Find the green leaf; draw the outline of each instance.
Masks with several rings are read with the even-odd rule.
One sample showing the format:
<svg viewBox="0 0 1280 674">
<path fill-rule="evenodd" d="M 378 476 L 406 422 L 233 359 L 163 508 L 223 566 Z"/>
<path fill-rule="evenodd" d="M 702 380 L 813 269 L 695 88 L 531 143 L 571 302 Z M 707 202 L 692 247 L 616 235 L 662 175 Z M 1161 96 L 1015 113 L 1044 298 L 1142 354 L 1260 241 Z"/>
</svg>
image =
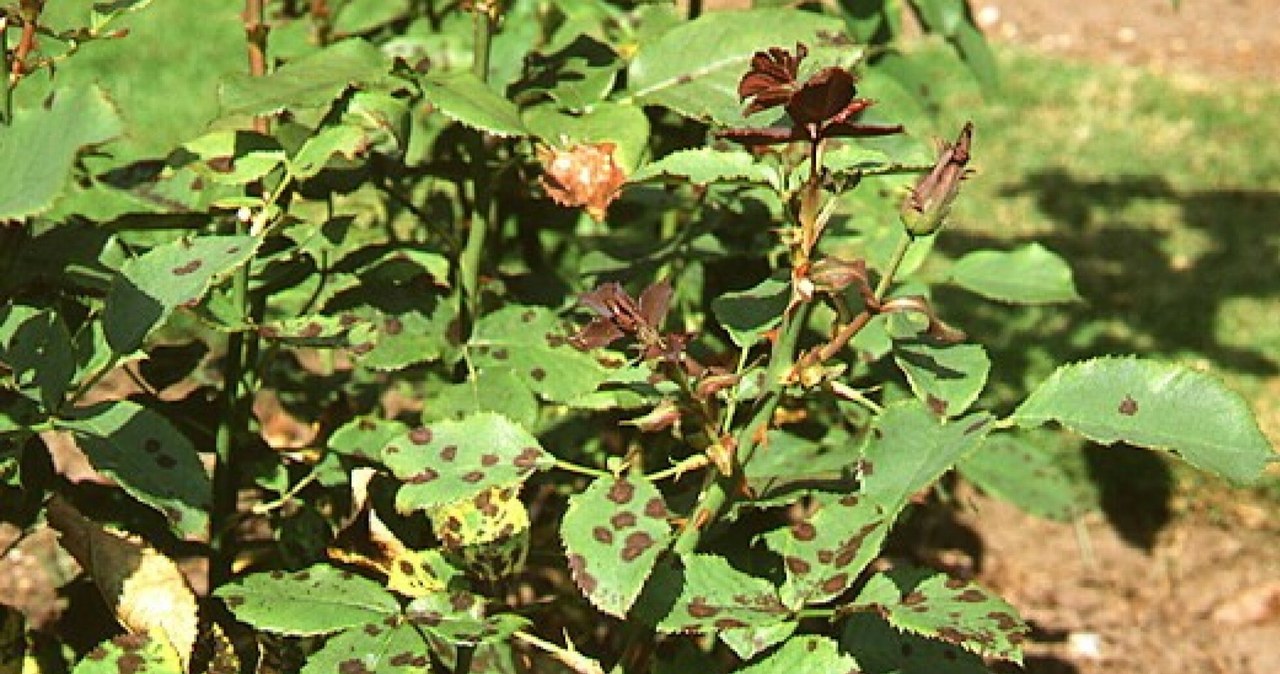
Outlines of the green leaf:
<svg viewBox="0 0 1280 674">
<path fill-rule="evenodd" d="M 290 573 L 281 571 L 253 574 L 233 581 L 217 589 L 214 593 L 238 619 L 262 630 L 292 636 L 322 635 L 371 623 L 383 624 L 384 620 L 400 614 L 400 607 L 396 597 L 376 582 L 325 564 L 319 564 L 304 570 Z"/>
<path fill-rule="evenodd" d="M 132 497 L 162 513 L 174 531 L 183 538 L 197 538 L 208 534 L 211 484 L 193 444 L 163 416 L 132 401 L 121 400 L 104 402 L 73 410 L 59 426 L 75 433 L 78 444 L 96 469 L 113 478 Z"/>
<path fill-rule="evenodd" d="M 589 601 L 600 610 L 614 616 L 623 617 L 639 595 L 657 560 L 660 552 L 666 548 L 672 531 L 667 519 L 669 514 L 661 493 L 641 475 L 597 479 L 582 492 L 571 496 L 560 528 L 560 532 L 574 581 Z"/>
<path fill-rule="evenodd" d="M 987 438 L 979 449 L 963 460 L 957 468 L 962 476 L 986 492 L 1010 502 L 1026 512 L 1060 521 L 1072 520 L 1082 509 L 1080 505 L 1083 498 L 1072 480 L 1050 454 L 1023 440 L 1005 435 L 995 435 Z"/>
<path fill-rule="evenodd" d="M 331 316 L 314 315 L 296 317 L 266 323 L 258 327 L 258 335 L 266 340 L 296 347 L 321 348 L 344 348 L 364 344 L 376 339 L 375 329 L 368 321 L 352 316 Z"/>
<path fill-rule="evenodd" d="M 979 84 L 985 96 L 993 97 L 999 93 L 999 73 L 995 57 L 981 30 L 967 18 L 957 29 L 952 39 L 952 43 Z"/>
<path fill-rule="evenodd" d="M 344 631 L 330 638 L 321 649 L 310 655 L 299 674 L 331 674 L 335 672 L 359 672 L 363 674 L 422 674 L 431 671 L 428 643 L 419 631 L 406 622 L 394 620 L 383 622 L 370 622 L 358 628 Z"/>
<path fill-rule="evenodd" d="M 977 398 L 986 383 L 991 364 L 984 348 L 975 344 L 935 345 L 925 341 L 914 340 L 896 343 L 894 348 L 895 362 L 907 377 L 912 390 L 936 414 L 950 417 L 963 413 Z"/>
<path fill-rule="evenodd" d="M 602 101 L 612 89 L 622 63 L 608 45 L 584 34 L 580 34 L 550 54 L 533 53 L 525 57 L 528 74 L 524 80 L 516 85 L 517 97 L 529 94 L 543 94 L 551 98 L 562 107 L 574 110 L 585 110 Z"/>
<path fill-rule="evenodd" d="M 752 346 L 764 338 L 765 333 L 777 326 L 790 298 L 790 282 L 783 273 L 763 281 L 754 287 L 743 291 L 726 293 L 712 301 L 712 310 L 717 320 L 737 346 L 744 348 Z"/>
<path fill-rule="evenodd" d="M 107 296 L 104 320 L 108 342 L 116 353 L 127 354 L 140 348 L 148 334 L 162 323 L 177 306 L 198 301 L 206 292 L 213 281 L 245 263 L 253 256 L 261 242 L 261 238 L 249 236 L 205 236 L 187 240 L 181 240 L 159 246 L 139 257 L 126 261 L 113 281 Z"/>
<path fill-rule="evenodd" d="M 290 160 L 290 171 L 296 178 L 303 179 L 315 176 L 328 166 L 332 157 L 337 156 L 350 160 L 359 158 L 368 148 L 368 135 L 364 129 L 345 124 L 322 127 L 312 136 L 305 141 L 298 151 Z"/>
<path fill-rule="evenodd" d="M 882 506 L 891 514 L 896 515 L 916 492 L 930 485 L 967 453 L 980 443 L 991 426 L 992 417 L 985 413 L 977 413 L 943 423 L 916 400 L 890 405 L 877 420 L 862 453 L 860 464 L 864 494 Z"/>
<path fill-rule="evenodd" d="M 349 0 L 340 5 L 331 27 L 336 35 L 351 35 L 365 33 L 401 19 L 409 17 L 411 10 L 411 0 Z"/>
<path fill-rule="evenodd" d="M 642 104 L 664 106 L 688 117 L 727 124 L 743 122 L 737 93 L 738 82 L 747 71 L 752 54 L 778 44 L 792 48 L 796 41 L 814 45 L 820 34 L 839 34 L 842 28 L 840 20 L 810 12 L 800 12 L 789 9 L 760 9 L 747 11 L 706 13 L 694 20 L 662 32 L 655 39 L 641 43 L 629 69 L 628 84 L 634 98 Z"/>
<path fill-rule="evenodd" d="M 521 137 L 529 135 L 529 131 L 521 119 L 519 111 L 515 104 L 500 95 L 469 71 L 429 76 L 423 79 L 422 86 L 429 102 L 439 111 L 450 119 L 474 129 L 500 137 Z"/>
<path fill-rule="evenodd" d="M 142 9 L 151 4 L 152 0 L 111 0 L 103 2 L 94 2 L 91 8 L 89 29 L 92 33 L 98 34 L 117 18 L 124 14 Z"/>
<path fill-rule="evenodd" d="M 674 152 L 643 167 L 631 177 L 631 182 L 661 181 L 684 182 L 700 185 L 723 182 L 768 185 L 778 182 L 777 172 L 760 163 L 749 153 L 738 151 L 720 151 L 704 147 Z"/>
<path fill-rule="evenodd" d="M 283 66 L 262 78 L 238 72 L 224 79 L 219 94 L 223 115 L 259 115 L 276 113 L 286 109 L 320 108 L 326 106 L 351 86 L 363 87 L 380 82 L 387 77 L 389 66 L 377 47 L 362 39 L 348 39 Z"/>
<path fill-rule="evenodd" d="M 152 639 L 146 633 L 121 635 L 103 642 L 90 651 L 72 670 L 72 674 L 120 674 L 124 672 L 145 672 L 149 674 L 184 674 L 184 669 L 177 650 L 164 639 Z M 16 671 L 24 670 L 19 659 Z"/>
<path fill-rule="evenodd" d="M 692 554 L 679 556 L 678 562 L 665 561 L 657 565 L 644 591 L 636 604 L 632 615 L 662 632 L 713 633 L 720 630 L 767 626 L 787 621 L 792 614 L 778 597 L 777 588 L 767 580 L 746 574 L 730 566 L 727 560 L 720 556 Z"/>
<path fill-rule="evenodd" d="M 378 460 L 384 447 L 393 439 L 408 432 L 409 426 L 398 421 L 367 416 L 353 419 L 333 432 L 328 441 L 328 449 L 341 455 L 364 460 Z"/>
<path fill-rule="evenodd" d="M 0 134 L 0 189 L 0 222 L 40 214 L 50 209 L 61 194 L 69 179 L 77 156 L 83 149 L 106 142 L 119 136 L 123 131 L 123 125 L 115 109 L 102 90 L 96 87 L 62 89 L 54 93 L 50 106 L 33 109 L 16 109 L 9 125 Z"/>
<path fill-rule="evenodd" d="M 782 647 L 757 663 L 735 670 L 735 674 L 834 674 L 857 671 L 854 659 L 848 655 L 840 652 L 837 642 L 825 636 L 807 635 L 789 639 Z"/>
<path fill-rule="evenodd" d="M 869 499 L 855 495 L 819 494 L 814 499 L 814 510 L 788 527 L 767 533 L 764 538 L 769 548 L 782 557 L 786 578 L 779 591 L 782 601 L 792 609 L 802 608 L 805 604 L 820 603 L 835 599 L 851 587 L 862 571 L 879 553 L 892 522 L 883 508 Z"/>
<path fill-rule="evenodd" d="M 1029 629 L 1009 604 L 978 585 L 925 569 L 900 568 L 873 576 L 855 599 L 855 603 L 873 609 L 896 628 L 919 635 L 942 639 L 981 656 L 1009 660 L 1021 664 L 1022 656 L 1020 645 L 1025 639 Z"/>
<path fill-rule="evenodd" d="M 1080 299 L 1075 288 L 1070 267 L 1059 257 L 1036 242 L 1010 252 L 978 251 L 964 255 L 950 270 L 951 281 L 961 287 L 993 300 L 1022 304 L 1043 304 L 1076 301 Z"/>
<path fill-rule="evenodd" d="M 1011 416 L 1017 424 L 1030 428 L 1053 420 L 1099 444 L 1112 444 L 1118 441 L 1173 453 L 1192 465 L 1244 484 L 1256 480 L 1275 455 L 1246 402 L 1214 377 L 1182 366 L 1127 357 L 1090 360 L 1061 367 L 1035 390 Z"/>
<path fill-rule="evenodd" d="M 76 353 L 71 334 L 62 318 L 53 310 L 41 310 L 23 305 L 13 305 L 0 308 L 0 361 L 11 370 L 9 375 L 20 391 L 39 401 L 47 411 L 58 409 L 75 376 L 77 369 Z"/>
<path fill-rule="evenodd" d="M 286 159 L 285 151 L 275 138 L 245 130 L 221 130 L 208 133 L 196 139 L 183 144 L 170 160 L 180 166 L 190 166 L 198 175 L 217 184 L 239 186 L 260 180 L 284 164 Z"/>
<path fill-rule="evenodd" d="M 569 345 L 560 321 L 548 308 L 512 305 L 486 315 L 478 322 L 469 345 L 473 365 L 479 369 L 510 370 L 531 390 L 544 399 L 553 402 L 567 402 L 591 392 L 609 376 L 609 370 L 600 364 L 592 354 L 582 352 Z"/>
<path fill-rule="evenodd" d="M 453 645 L 473 646 L 501 641 L 507 638 L 514 632 L 528 625 L 528 620 L 513 614 L 500 614 L 488 617 L 484 617 L 484 605 L 478 596 L 464 591 L 436 593 L 415 599 L 405 608 L 405 615 L 408 622 Z"/>
<path fill-rule="evenodd" d="M 396 507 L 404 513 L 441 506 L 473 497 L 490 487 L 509 485 L 526 477 L 535 470 L 548 467 L 554 460 L 527 431 L 500 414 L 481 412 L 458 421 L 448 420 L 417 428 L 391 439 L 382 449 L 382 461 L 404 484 L 396 495 Z"/>
<path fill-rule="evenodd" d="M 798 623 L 794 621 L 787 621 L 759 627 L 751 627 L 722 630 L 717 637 L 723 642 L 741 659 L 748 660 L 754 657 L 791 637 L 798 627 Z"/>
<path fill-rule="evenodd" d="M 853 614 L 847 618 L 840 639 L 840 646 L 856 659 L 859 669 L 866 674 L 991 674 L 981 658 L 948 643 L 897 630 L 878 615 L 867 612 Z"/>
<path fill-rule="evenodd" d="M 448 419 L 461 419 L 475 412 L 487 411 L 500 413 L 520 425 L 531 428 L 536 423 L 538 414 L 538 401 L 534 394 L 513 370 L 486 368 L 464 382 L 441 387 L 439 395 L 428 402 L 423 411 L 422 422 L 427 423 Z"/>
</svg>

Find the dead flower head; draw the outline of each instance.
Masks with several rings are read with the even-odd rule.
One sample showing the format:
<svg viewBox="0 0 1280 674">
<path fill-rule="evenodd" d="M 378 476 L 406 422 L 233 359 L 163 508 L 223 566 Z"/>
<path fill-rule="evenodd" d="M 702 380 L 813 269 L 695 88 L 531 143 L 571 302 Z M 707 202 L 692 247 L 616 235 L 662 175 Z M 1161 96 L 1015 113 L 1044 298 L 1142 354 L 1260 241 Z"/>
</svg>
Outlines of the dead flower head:
<svg viewBox="0 0 1280 674">
<path fill-rule="evenodd" d="M 966 166 L 969 160 L 973 129 L 972 123 L 968 121 L 962 129 L 955 143 L 943 143 L 939 157 L 931 171 L 920 178 L 903 205 L 901 213 L 902 222 L 912 236 L 924 236 L 932 233 L 942 226 L 959 191 L 961 182 L 967 174 Z"/>
<path fill-rule="evenodd" d="M 576 144 L 565 149 L 539 148 L 538 157 L 543 166 L 543 173 L 540 182 L 551 198 L 558 204 L 569 207 L 584 207 L 587 213 L 598 222 L 603 221 L 608 207 L 618 196 L 621 188 L 627 179 L 625 172 L 615 159 L 616 144 L 609 142 Z"/>
</svg>

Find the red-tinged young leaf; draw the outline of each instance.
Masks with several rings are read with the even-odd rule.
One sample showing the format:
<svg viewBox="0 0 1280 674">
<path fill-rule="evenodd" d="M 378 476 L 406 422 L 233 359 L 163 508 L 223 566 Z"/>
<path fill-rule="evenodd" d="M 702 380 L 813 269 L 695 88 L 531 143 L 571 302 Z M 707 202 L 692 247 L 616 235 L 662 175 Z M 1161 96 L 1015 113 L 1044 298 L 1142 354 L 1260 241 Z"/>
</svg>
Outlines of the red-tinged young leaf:
<svg viewBox="0 0 1280 674">
<path fill-rule="evenodd" d="M 654 330 L 660 330 L 668 312 L 673 290 L 668 279 L 664 279 L 649 286 L 641 293 L 638 304 L 639 314 L 644 323 Z"/>
<path fill-rule="evenodd" d="M 898 629 L 947 641 L 979 655 L 1021 663 L 1022 655 L 1020 644 L 1025 641 L 1029 629 L 1017 614 L 1016 610 L 997 596 L 976 584 L 924 569 L 902 568 L 873 576 L 854 601 L 855 605 L 873 610 Z"/>
<path fill-rule="evenodd" d="M 748 115 L 785 104 L 791 97 L 797 84 L 796 80 L 799 66 L 808 53 L 807 46 L 797 42 L 795 56 L 784 48 L 774 47 L 764 52 L 758 52 L 752 57 L 750 70 L 743 77 L 738 86 L 738 93 L 741 100 L 753 99 L 744 113 Z"/>
<path fill-rule="evenodd" d="M 672 532 L 664 499 L 655 486 L 638 474 L 597 479 L 582 492 L 571 497 L 561 525 L 561 535 L 574 581 L 587 599 L 600 610 L 619 617 L 624 616 L 638 596 L 661 552 L 666 547 Z"/>
<path fill-rule="evenodd" d="M 845 110 L 853 101 L 856 91 L 852 74 L 841 68 L 830 67 L 820 70 L 803 83 L 794 93 L 785 105 L 785 110 L 796 125 L 815 125 L 833 119 L 838 115 L 845 114 Z"/>
</svg>

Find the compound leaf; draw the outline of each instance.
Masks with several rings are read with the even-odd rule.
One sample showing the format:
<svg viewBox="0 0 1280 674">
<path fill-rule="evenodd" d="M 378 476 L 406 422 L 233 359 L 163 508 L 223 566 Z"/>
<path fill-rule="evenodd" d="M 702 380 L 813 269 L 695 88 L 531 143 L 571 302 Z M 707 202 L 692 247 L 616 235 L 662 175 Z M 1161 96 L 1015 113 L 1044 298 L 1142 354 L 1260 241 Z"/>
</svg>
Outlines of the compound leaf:
<svg viewBox="0 0 1280 674">
<path fill-rule="evenodd" d="M 1244 484 L 1258 478 L 1274 454 L 1247 403 L 1214 377 L 1182 366 L 1128 357 L 1099 358 L 1061 367 L 1019 406 L 1011 418 L 1021 426 L 1031 428 L 1053 420 L 1099 444 L 1112 444 L 1119 441 L 1146 448 L 1167 451 L 1201 469 L 1210 471 Z"/>
<path fill-rule="evenodd" d="M 597 479 L 583 491 L 571 497 L 561 525 L 561 536 L 575 583 L 592 604 L 607 614 L 623 617 L 639 595 L 657 560 L 659 552 L 665 548 L 673 530 L 667 520 L 668 512 L 663 496 L 652 483 L 637 474 Z"/>
</svg>

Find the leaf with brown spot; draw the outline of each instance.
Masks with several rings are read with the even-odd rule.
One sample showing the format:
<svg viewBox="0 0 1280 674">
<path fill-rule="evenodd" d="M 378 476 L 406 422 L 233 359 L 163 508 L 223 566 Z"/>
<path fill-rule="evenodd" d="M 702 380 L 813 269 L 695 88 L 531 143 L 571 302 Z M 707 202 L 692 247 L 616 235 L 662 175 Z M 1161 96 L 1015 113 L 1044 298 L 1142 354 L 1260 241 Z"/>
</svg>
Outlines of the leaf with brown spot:
<svg viewBox="0 0 1280 674">
<path fill-rule="evenodd" d="M 162 638 L 153 638 L 143 634 L 128 634 L 115 637 L 96 646 L 73 670 L 73 674 L 184 674 L 187 670 L 174 647 Z M 19 668 L 11 670 L 2 670 L 5 674 L 30 671 L 22 668 L 20 661 Z"/>
<path fill-rule="evenodd" d="M 766 628 L 790 620 L 794 615 L 781 601 L 776 587 L 766 579 L 747 574 L 734 568 L 723 557 L 696 554 L 679 556 L 678 563 L 666 562 L 658 565 L 648 588 L 631 615 L 651 625 L 661 632 L 712 633 L 729 628 Z"/>
<path fill-rule="evenodd" d="M 853 602 L 853 606 L 873 608 L 895 628 L 923 636 L 945 640 L 983 657 L 998 658 L 1021 663 L 1022 654 L 1020 644 L 1029 630 L 1010 605 L 994 594 L 971 582 L 958 582 L 946 575 L 929 570 L 902 567 L 872 576 Z"/>
<path fill-rule="evenodd" d="M 653 484 L 640 475 L 597 479 L 582 492 L 571 497 L 561 525 L 561 538 L 570 560 L 577 560 L 571 567 L 575 581 L 589 601 L 603 612 L 623 617 L 641 591 L 662 549 L 670 539 L 672 529 L 666 519 L 643 516 L 641 511 L 655 501 L 662 503 L 662 495 Z"/>
<path fill-rule="evenodd" d="M 884 509 L 869 499 L 852 499 L 840 494 L 819 493 L 814 496 L 813 507 L 807 516 L 788 527 L 767 533 L 764 537 L 766 544 L 785 559 L 786 578 L 780 589 L 780 595 L 787 606 L 796 609 L 808 604 L 830 601 L 846 591 L 862 571 L 879 553 L 891 522 Z"/>
</svg>

